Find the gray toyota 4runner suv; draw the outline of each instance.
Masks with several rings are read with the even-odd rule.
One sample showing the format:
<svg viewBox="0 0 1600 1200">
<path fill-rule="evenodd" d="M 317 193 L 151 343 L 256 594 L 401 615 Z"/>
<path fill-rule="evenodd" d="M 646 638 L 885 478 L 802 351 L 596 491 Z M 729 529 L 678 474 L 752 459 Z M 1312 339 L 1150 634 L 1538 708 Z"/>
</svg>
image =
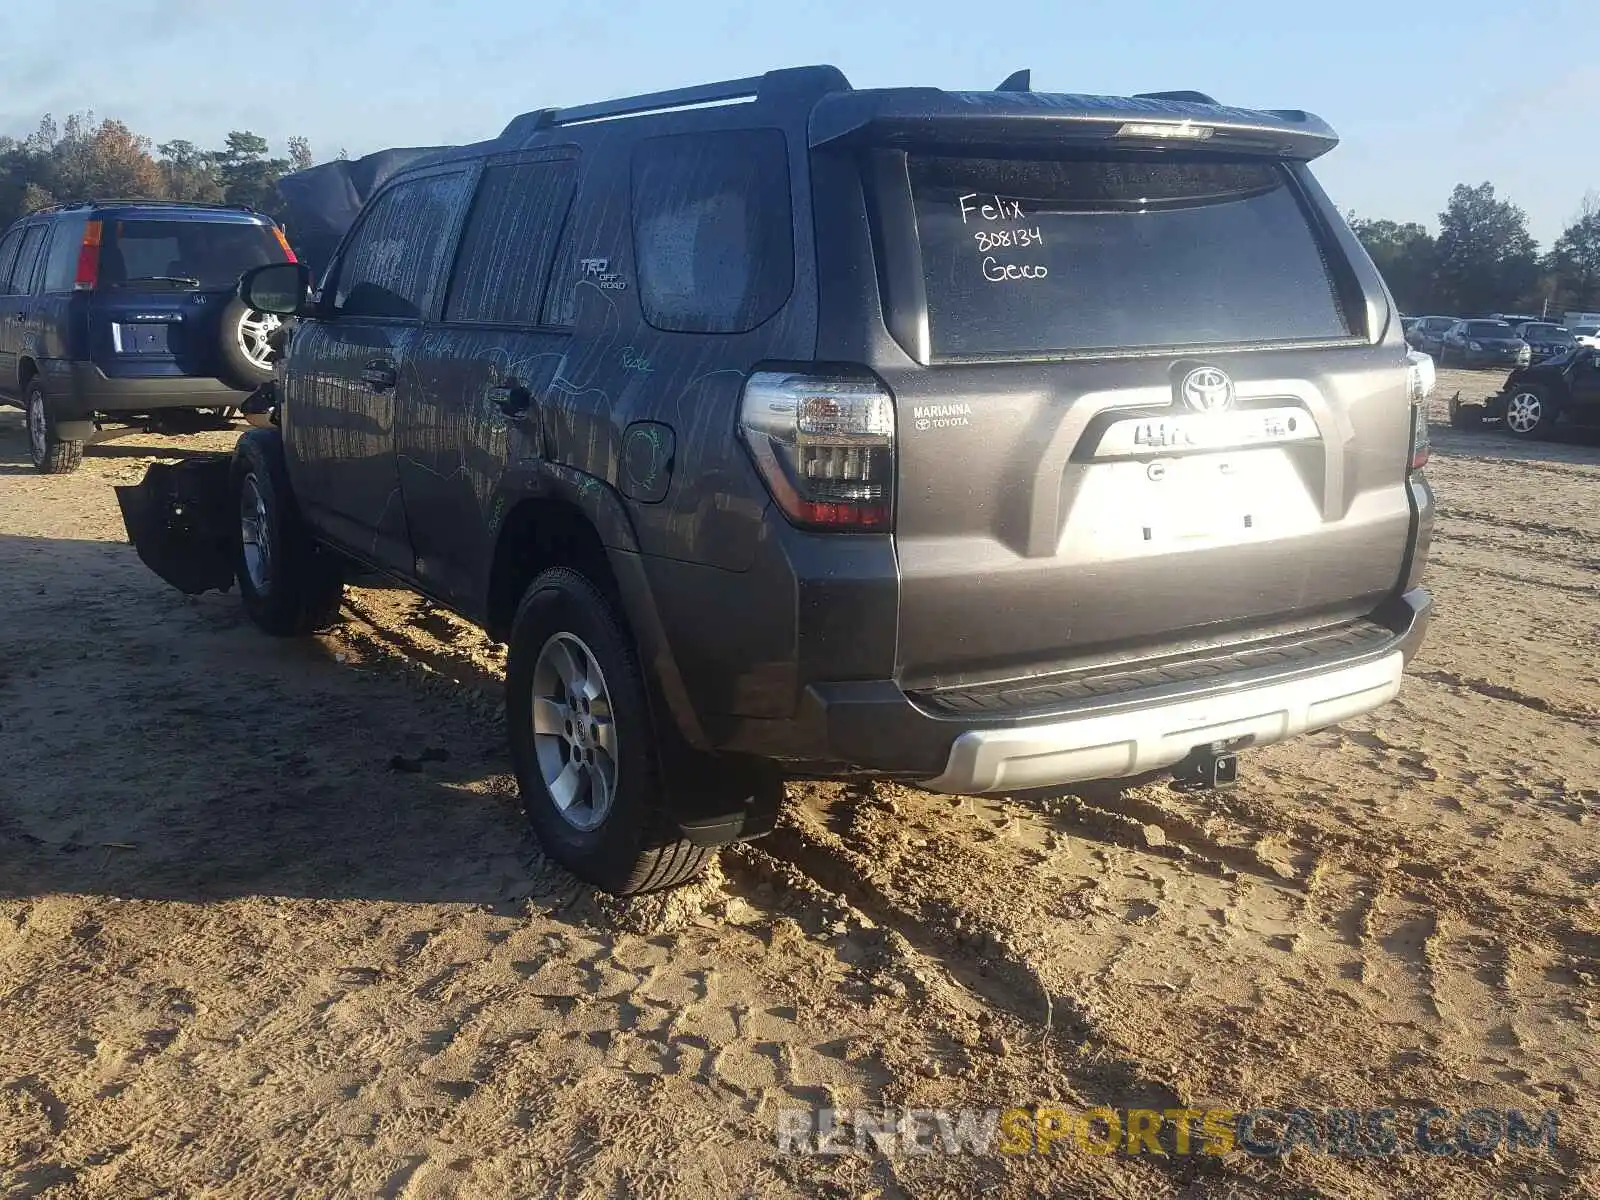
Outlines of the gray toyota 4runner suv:
<svg viewBox="0 0 1600 1200">
<path fill-rule="evenodd" d="M 835 68 L 817 67 L 515 119 L 498 139 L 419 160 L 368 201 L 316 289 L 303 264 L 265 265 L 239 283 L 251 308 L 298 319 L 279 370 L 273 426 L 246 433 L 233 455 L 160 466 L 121 496 L 130 535 L 149 564 L 189 592 L 238 584 L 251 616 L 271 634 L 305 634 L 334 620 L 349 573 L 376 570 L 402 581 L 509 642 L 505 711 L 511 750 L 530 818 L 551 855 L 602 888 L 629 893 L 690 878 L 722 843 L 770 829 L 786 776 L 891 776 L 950 793 L 1022 790 L 1169 769 L 1229 783 L 1237 752 L 1341 721 L 1393 699 L 1431 610 L 1420 579 L 1431 534 L 1425 408 L 1432 363 L 1409 354 L 1386 286 L 1306 167 L 1337 139 L 1306 112 L 1237 110 L 1190 91 L 1121 98 L 923 89 L 854 90 Z"/>
</svg>

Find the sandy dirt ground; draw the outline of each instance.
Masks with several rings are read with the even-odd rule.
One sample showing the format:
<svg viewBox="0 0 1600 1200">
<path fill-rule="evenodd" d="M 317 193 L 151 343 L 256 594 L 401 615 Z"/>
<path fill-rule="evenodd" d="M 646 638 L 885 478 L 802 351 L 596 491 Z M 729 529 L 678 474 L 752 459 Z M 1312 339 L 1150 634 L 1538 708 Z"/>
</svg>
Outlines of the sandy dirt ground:
<svg viewBox="0 0 1600 1200">
<path fill-rule="evenodd" d="M 501 652 L 469 627 L 400 590 L 352 590 L 342 626 L 315 641 L 276 643 L 249 627 L 233 594 L 187 599 L 165 588 L 125 545 L 110 484 L 136 481 L 152 457 L 228 446 L 236 432 L 158 438 L 129 431 L 90 449 L 81 473 L 46 479 L 28 469 L 20 413 L 0 409 L 0 1191 L 5 1197 L 374 1196 L 1354 1196 L 1596 1195 L 1600 1178 L 1600 437 L 1524 446 L 1491 427 L 1465 434 L 1444 426 L 1444 396 L 1489 391 L 1493 376 L 1446 371 L 1436 404 L 1434 479 L 1441 512 L 1430 577 L 1439 615 L 1398 701 L 1370 718 L 1247 756 L 1236 791 L 1186 794 L 1164 782 L 982 800 L 939 797 L 902 786 L 796 785 L 778 834 L 729 852 L 702 883 L 628 904 L 597 896 L 543 860 L 519 813 L 499 716 Z M 776 1114 L 788 1107 L 1426 1108 L 1556 1111 L 1557 1149 L 1460 1156 L 1097 1156 L 1062 1142 L 1048 1155 L 777 1155 Z"/>
</svg>

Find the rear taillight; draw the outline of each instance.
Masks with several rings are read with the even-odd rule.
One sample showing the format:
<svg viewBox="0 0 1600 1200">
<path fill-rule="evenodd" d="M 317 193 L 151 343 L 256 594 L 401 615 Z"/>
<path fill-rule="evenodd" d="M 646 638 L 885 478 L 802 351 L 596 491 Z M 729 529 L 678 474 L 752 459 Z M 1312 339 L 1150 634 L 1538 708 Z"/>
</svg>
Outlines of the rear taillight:
<svg viewBox="0 0 1600 1200">
<path fill-rule="evenodd" d="M 103 232 L 102 222 L 98 220 L 89 220 L 85 226 L 81 242 L 74 281 L 74 290 L 93 290 L 98 284 L 99 263 Z"/>
<path fill-rule="evenodd" d="M 752 373 L 744 389 L 739 430 L 770 493 L 791 523 L 806 528 L 845 531 L 886 531 L 892 528 L 895 473 L 895 418 L 892 398 L 877 380 L 865 377 L 813 375 L 783 372 Z"/>
<path fill-rule="evenodd" d="M 285 235 L 283 228 L 273 224 L 272 231 L 285 256 L 285 261 L 296 262 L 297 258 Z"/>
<path fill-rule="evenodd" d="M 1421 469 L 1428 461 L 1431 451 L 1428 420 L 1428 402 L 1437 381 L 1433 359 L 1429 356 L 1415 352 L 1407 354 L 1407 392 L 1411 410 L 1411 434 L 1409 470 Z"/>
</svg>

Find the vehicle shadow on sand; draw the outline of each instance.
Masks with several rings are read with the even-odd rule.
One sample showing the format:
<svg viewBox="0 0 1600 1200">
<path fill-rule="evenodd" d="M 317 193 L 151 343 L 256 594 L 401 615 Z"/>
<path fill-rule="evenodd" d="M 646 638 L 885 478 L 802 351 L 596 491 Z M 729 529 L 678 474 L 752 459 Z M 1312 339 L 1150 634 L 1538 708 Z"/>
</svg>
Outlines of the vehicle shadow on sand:
<svg viewBox="0 0 1600 1200">
<path fill-rule="evenodd" d="M 106 425 L 85 444 L 85 458 L 148 458 L 181 459 L 216 450 L 216 445 L 198 448 L 182 445 L 182 439 L 194 435 L 239 434 L 247 428 L 244 422 L 222 418 L 211 414 L 177 411 L 161 419 Z M 0 476 L 34 476 L 38 474 L 31 461 L 24 415 L 19 409 L 0 407 Z"/>
<path fill-rule="evenodd" d="M 0 603 L 8 617 L 0 642 L 0 732 L 9 748 L 7 769 L 0 777 L 0 898 L 69 893 L 196 902 L 251 895 L 519 905 L 531 896 L 572 894 L 580 885 L 544 858 L 525 822 L 497 719 L 484 705 L 464 703 L 458 689 L 431 687 L 340 650 L 334 639 L 275 640 L 249 625 L 235 595 L 180 596 L 147 572 L 130 545 L 0 535 Z"/>
<path fill-rule="evenodd" d="M 1561 427 L 1550 440 L 1525 441 L 1505 432 L 1496 424 L 1486 422 L 1479 428 L 1463 430 L 1435 422 L 1430 425 L 1429 436 L 1432 452 L 1436 456 L 1488 462 L 1499 461 L 1537 465 L 1548 464 L 1600 467 L 1600 428 Z"/>
</svg>

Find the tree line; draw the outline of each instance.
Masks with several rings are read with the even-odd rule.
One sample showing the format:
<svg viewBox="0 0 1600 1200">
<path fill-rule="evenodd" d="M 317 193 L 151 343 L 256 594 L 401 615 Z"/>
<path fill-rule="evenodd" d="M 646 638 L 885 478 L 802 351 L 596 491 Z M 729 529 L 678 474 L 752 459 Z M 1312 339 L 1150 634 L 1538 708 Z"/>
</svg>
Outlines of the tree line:
<svg viewBox="0 0 1600 1200">
<path fill-rule="evenodd" d="M 1566 311 L 1600 311 L 1600 196 L 1591 193 L 1548 252 L 1543 253 L 1529 232 L 1525 212 L 1510 201 L 1498 197 L 1490 182 L 1474 186 L 1458 183 L 1440 217 L 1437 236 L 1418 223 L 1349 216 L 1351 226 L 1379 268 L 1404 313 L 1474 316 L 1498 312 L 1560 315 Z"/>
<path fill-rule="evenodd" d="M 1591 194 L 1549 251 L 1543 254 L 1527 229 L 1527 214 L 1485 182 L 1475 187 L 1458 183 L 1440 217 L 1436 236 L 1421 224 L 1349 215 L 1350 224 L 1378 266 L 1404 312 L 1467 315 L 1506 312 L 1600 311 L 1600 196 Z M 79 113 L 59 123 L 48 114 L 27 138 L 0 137 L 0 230 L 26 214 L 54 204 L 103 197 L 245 204 L 281 219 L 282 205 L 275 186 L 281 175 L 313 164 L 310 144 L 303 136 L 288 139 L 286 157 L 272 157 L 267 140 L 250 131 L 231 131 L 220 148 L 206 149 L 182 139 L 155 144 L 120 121 Z"/>
<path fill-rule="evenodd" d="M 117 119 L 96 120 L 92 113 L 72 114 L 59 123 L 48 114 L 27 138 L 0 137 L 0 230 L 26 214 L 52 205 L 94 198 L 158 199 L 247 205 L 276 217 L 283 215 L 275 184 L 283 174 L 313 165 L 310 143 L 303 137 L 290 138 L 286 157 L 272 157 L 267 139 L 248 131 L 231 131 L 220 148 L 205 149 L 182 139 L 156 145 Z"/>
</svg>

